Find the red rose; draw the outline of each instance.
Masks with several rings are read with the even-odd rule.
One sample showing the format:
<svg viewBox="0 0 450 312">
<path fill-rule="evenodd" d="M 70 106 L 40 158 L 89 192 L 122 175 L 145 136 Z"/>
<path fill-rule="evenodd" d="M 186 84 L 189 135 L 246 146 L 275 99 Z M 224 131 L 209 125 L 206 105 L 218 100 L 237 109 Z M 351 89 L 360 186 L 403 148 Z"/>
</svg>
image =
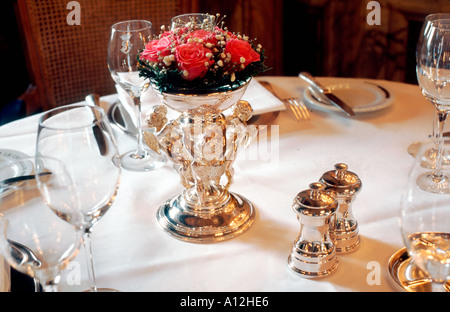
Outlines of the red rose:
<svg viewBox="0 0 450 312">
<path fill-rule="evenodd" d="M 179 69 L 183 71 L 183 78 L 190 81 L 196 78 L 202 78 L 207 73 L 209 66 L 215 63 L 206 55 L 212 51 L 204 47 L 200 44 L 194 43 L 187 43 L 177 46 L 176 49 L 175 56 Z"/>
<path fill-rule="evenodd" d="M 257 52 L 253 50 L 251 46 L 247 41 L 238 39 L 232 39 L 227 42 L 225 49 L 225 52 L 231 54 L 231 63 L 243 64 L 244 67 L 237 70 L 243 69 L 253 62 L 260 61 L 260 56 Z"/>
<path fill-rule="evenodd" d="M 158 62 L 160 57 L 162 57 L 166 56 L 170 54 L 170 46 L 172 42 L 171 41 L 169 36 L 163 36 L 161 39 L 153 40 L 148 43 L 145 47 L 145 48 L 141 53 L 141 59 L 146 60 L 152 62 Z"/>
</svg>

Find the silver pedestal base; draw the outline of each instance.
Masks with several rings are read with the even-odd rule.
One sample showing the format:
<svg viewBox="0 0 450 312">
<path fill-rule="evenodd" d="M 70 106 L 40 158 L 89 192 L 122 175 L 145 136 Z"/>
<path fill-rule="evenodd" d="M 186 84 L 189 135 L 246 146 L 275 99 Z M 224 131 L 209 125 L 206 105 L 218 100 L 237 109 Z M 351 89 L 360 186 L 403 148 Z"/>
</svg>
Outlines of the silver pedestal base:
<svg viewBox="0 0 450 312">
<path fill-rule="evenodd" d="M 219 207 L 203 208 L 193 207 L 185 201 L 183 193 L 165 202 L 158 210 L 156 217 L 159 224 L 164 230 L 174 237 L 184 241 L 196 243 L 212 243 L 227 240 L 237 236 L 248 230 L 253 223 L 255 218 L 255 210 L 252 204 L 246 199 L 238 194 L 230 193 L 229 199 L 224 204 Z"/>
</svg>

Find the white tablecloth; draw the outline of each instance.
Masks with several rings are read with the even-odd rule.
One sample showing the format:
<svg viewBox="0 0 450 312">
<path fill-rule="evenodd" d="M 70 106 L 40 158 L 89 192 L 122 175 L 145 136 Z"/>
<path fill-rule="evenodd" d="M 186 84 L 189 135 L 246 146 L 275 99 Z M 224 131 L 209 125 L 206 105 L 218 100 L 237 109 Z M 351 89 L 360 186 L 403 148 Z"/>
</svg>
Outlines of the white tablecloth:
<svg viewBox="0 0 450 312">
<path fill-rule="evenodd" d="M 279 145 L 279 152 L 270 156 L 268 160 L 241 159 L 236 162 L 234 180 L 231 190 L 249 199 L 257 209 L 256 222 L 246 233 L 232 240 L 214 244 L 193 244 L 180 241 L 168 235 L 157 225 L 155 214 L 160 204 L 182 190 L 178 176 L 168 165 L 153 172 L 141 173 L 124 171 L 118 196 L 113 206 L 94 229 L 93 246 L 98 287 L 109 287 L 124 291 L 199 291 L 242 292 L 276 291 L 290 292 L 313 291 L 391 291 L 398 290 L 392 282 L 387 269 L 388 258 L 403 245 L 398 224 L 399 200 L 412 159 L 407 152 L 408 144 L 425 138 L 431 133 L 433 108 L 422 96 L 418 86 L 380 80 L 375 81 L 395 95 L 394 105 L 385 110 L 350 118 L 339 112 L 327 112 L 310 107 L 311 120 L 297 122 L 289 109 L 282 111 L 272 125 L 278 125 L 279 140 L 273 142 Z M 297 193 L 305 189 L 338 162 L 345 162 L 362 180 L 363 186 L 353 205 L 354 215 L 358 222 L 362 240 L 360 248 L 352 253 L 338 256 L 339 265 L 335 274 L 320 280 L 305 279 L 292 272 L 286 264 L 293 242 L 299 234 L 299 224 L 291 205 Z M 14 149 L 32 155 L 34 151 L 38 116 L 32 116 L 0 127 L 0 148 Z M 85 258 L 82 251 L 62 277 L 60 287 L 62 291 L 77 291 L 87 289 Z M 301 96 L 306 85 L 297 77 L 261 77 L 272 82 L 276 91 L 283 97 Z M 124 152 L 134 145 L 132 138 L 117 132 L 120 152 Z M 107 108 L 116 98 L 116 94 L 102 98 L 102 104 Z M 319 78 L 325 84 L 344 81 L 336 78 Z"/>
</svg>

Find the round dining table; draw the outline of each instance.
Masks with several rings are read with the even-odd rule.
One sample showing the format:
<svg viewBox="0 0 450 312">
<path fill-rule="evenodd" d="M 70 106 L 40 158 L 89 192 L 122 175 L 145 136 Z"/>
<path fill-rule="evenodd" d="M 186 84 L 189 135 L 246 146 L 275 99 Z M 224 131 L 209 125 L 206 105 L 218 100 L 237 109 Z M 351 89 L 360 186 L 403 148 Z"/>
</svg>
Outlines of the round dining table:
<svg viewBox="0 0 450 312">
<path fill-rule="evenodd" d="M 261 133 L 251 142 L 234 163 L 234 179 L 229 190 L 247 198 L 257 211 L 254 222 L 246 232 L 232 239 L 215 243 L 192 243 L 176 239 L 160 227 L 155 217 L 158 209 L 165 201 L 183 190 L 179 175 L 169 163 L 155 170 L 146 172 L 123 171 L 117 196 L 112 206 L 94 228 L 92 241 L 97 287 L 106 287 L 125 292 L 170 292 L 191 293 L 190 297 L 175 303 L 180 305 L 199 304 L 194 299 L 207 292 L 233 293 L 350 292 L 382 292 L 403 291 L 391 276 L 389 261 L 392 255 L 404 247 L 399 225 L 400 199 L 413 158 L 408 152 L 408 145 L 429 138 L 432 132 L 434 108 L 422 95 L 418 85 L 390 81 L 358 78 L 318 77 L 321 84 L 342 90 L 350 86 L 348 92 L 360 102 L 373 101 L 350 87 L 364 85 L 377 88 L 384 96 L 383 101 L 350 117 L 337 108 L 311 102 L 311 94 L 306 83 L 298 77 L 260 76 L 257 81 L 268 81 L 279 98 L 299 98 L 306 106 L 310 117 L 298 120 L 287 106 L 280 110 L 266 112 L 256 119 Z M 360 246 L 352 252 L 336 255 L 338 266 L 332 274 L 319 278 L 305 278 L 290 268 L 288 262 L 295 241 L 299 235 L 300 225 L 293 207 L 294 200 L 299 192 L 305 190 L 338 163 L 343 163 L 361 179 L 362 186 L 352 205 L 353 214 L 358 223 Z M 39 115 L 34 115 L 0 126 L 0 149 L 12 150 L 34 156 Z M 60 291 L 79 292 L 89 288 L 84 252 L 82 250 L 63 272 L 59 285 Z M 126 152 L 135 145 L 135 138 L 114 125 L 119 152 Z M 118 98 L 116 94 L 101 97 L 100 104 L 108 114 Z M 274 97 L 260 97 L 252 106 L 256 107 L 266 101 L 272 101 Z"/>
</svg>

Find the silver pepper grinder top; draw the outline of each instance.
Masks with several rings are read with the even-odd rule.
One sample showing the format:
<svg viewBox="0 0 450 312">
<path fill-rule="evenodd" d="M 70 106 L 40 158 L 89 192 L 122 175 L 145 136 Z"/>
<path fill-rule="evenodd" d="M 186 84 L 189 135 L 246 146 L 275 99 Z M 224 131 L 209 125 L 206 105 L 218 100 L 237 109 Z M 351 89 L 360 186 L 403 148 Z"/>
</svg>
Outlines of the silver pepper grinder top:
<svg viewBox="0 0 450 312">
<path fill-rule="evenodd" d="M 309 185 L 310 189 L 298 193 L 294 201 L 292 208 L 296 212 L 300 225 L 300 233 L 298 237 L 294 242 L 291 253 L 288 259 L 288 264 L 291 269 L 304 277 L 313 278 L 324 277 L 334 272 L 337 267 L 336 253 L 334 244 L 329 234 L 329 227 L 338 205 L 332 192 L 326 191 L 324 184 L 317 182 Z"/>
<path fill-rule="evenodd" d="M 358 176 L 354 173 L 348 170 L 348 165 L 341 163 L 339 163 L 334 166 L 335 170 L 328 171 L 321 176 L 320 181 L 326 185 L 326 190 L 332 191 L 336 194 L 336 198 L 338 202 L 338 207 L 335 218 L 330 227 L 330 236 L 334 241 L 337 253 L 346 253 L 356 250 L 359 246 L 360 240 L 358 224 L 352 213 L 352 204 L 357 194 L 361 191 L 362 183 Z"/>
</svg>

